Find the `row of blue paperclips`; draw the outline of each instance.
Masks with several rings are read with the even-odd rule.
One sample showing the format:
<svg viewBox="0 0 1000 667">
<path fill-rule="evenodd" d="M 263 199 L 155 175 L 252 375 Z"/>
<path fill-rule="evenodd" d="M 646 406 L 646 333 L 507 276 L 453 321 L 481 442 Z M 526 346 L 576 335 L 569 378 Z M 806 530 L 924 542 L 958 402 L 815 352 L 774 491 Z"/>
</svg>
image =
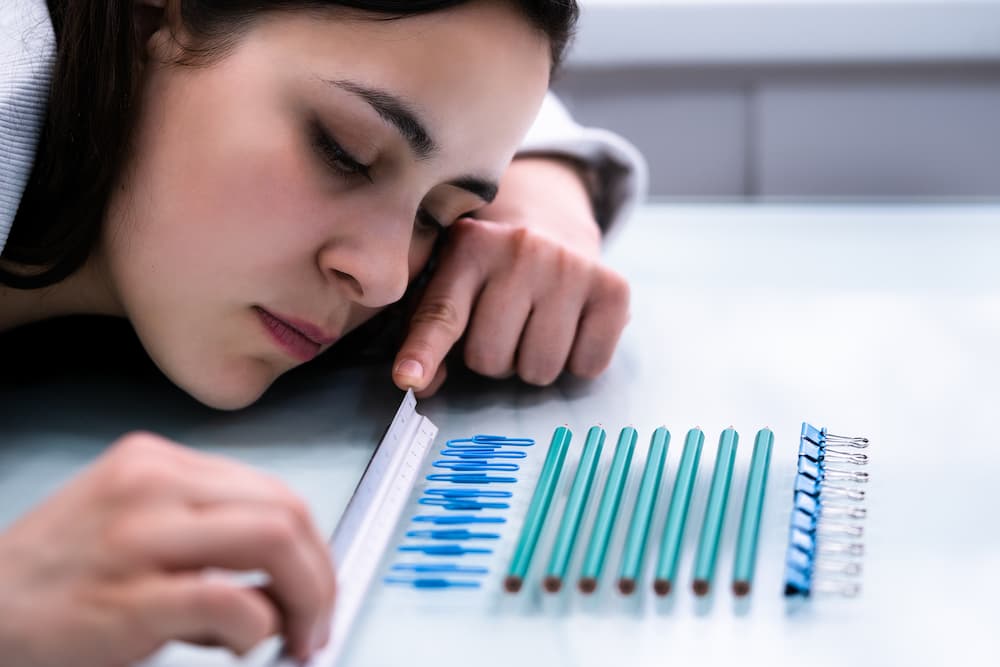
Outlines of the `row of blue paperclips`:
<svg viewBox="0 0 1000 667">
<path fill-rule="evenodd" d="M 808 597 L 816 592 L 835 593 L 850 597 L 860 594 L 861 557 L 864 549 L 861 539 L 864 530 L 860 523 L 868 512 L 863 504 L 866 493 L 858 485 L 868 481 L 869 474 L 853 467 L 868 464 L 869 456 L 857 450 L 869 447 L 868 438 L 836 436 L 803 422 L 800 440 L 794 498 L 785 568 L 785 595 L 791 597 Z"/>
<path fill-rule="evenodd" d="M 416 515 L 411 520 L 423 526 L 406 532 L 405 538 L 419 542 L 403 544 L 397 549 L 403 553 L 445 558 L 493 554 L 493 549 L 488 546 L 468 546 L 498 540 L 501 534 L 489 531 L 486 526 L 506 523 L 506 518 L 492 513 L 509 509 L 513 491 L 496 488 L 474 488 L 482 486 L 514 484 L 519 480 L 513 473 L 520 471 L 520 463 L 514 462 L 528 457 L 523 448 L 536 444 L 533 439 L 491 435 L 476 435 L 472 437 L 448 440 L 440 453 L 443 458 L 434 462 L 432 468 L 448 472 L 433 472 L 426 477 L 426 481 L 442 485 L 426 488 L 418 502 L 422 506 L 437 508 L 441 513 Z M 384 582 L 420 589 L 477 588 L 481 586 L 480 576 L 488 574 L 488 567 L 435 560 L 394 564 Z"/>
</svg>

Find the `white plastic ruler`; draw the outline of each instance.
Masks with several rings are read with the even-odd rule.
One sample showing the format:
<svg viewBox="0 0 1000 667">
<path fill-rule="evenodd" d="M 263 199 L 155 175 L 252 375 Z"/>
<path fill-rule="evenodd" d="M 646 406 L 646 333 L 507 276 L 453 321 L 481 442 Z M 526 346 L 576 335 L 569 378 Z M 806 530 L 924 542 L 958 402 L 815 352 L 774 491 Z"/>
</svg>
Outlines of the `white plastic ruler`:
<svg viewBox="0 0 1000 667">
<path fill-rule="evenodd" d="M 331 543 L 331 551 L 337 571 L 337 596 L 329 644 L 309 661 L 306 667 L 332 667 L 337 664 L 349 640 L 353 623 L 362 609 L 365 597 L 403 510 L 419 477 L 424 457 L 436 437 L 438 429 L 430 420 L 416 412 L 417 402 L 412 391 L 408 391 L 385 434 L 375 451 L 334 533 Z M 284 660 L 282 667 L 296 664 Z"/>
</svg>

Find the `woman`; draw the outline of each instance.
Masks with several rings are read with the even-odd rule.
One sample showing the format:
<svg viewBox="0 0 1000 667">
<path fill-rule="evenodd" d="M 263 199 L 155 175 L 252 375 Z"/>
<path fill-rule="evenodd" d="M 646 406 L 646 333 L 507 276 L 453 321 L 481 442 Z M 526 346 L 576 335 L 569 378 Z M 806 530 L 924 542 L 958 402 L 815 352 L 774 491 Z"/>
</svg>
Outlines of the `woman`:
<svg viewBox="0 0 1000 667">
<path fill-rule="evenodd" d="M 511 159 L 536 116 L 576 18 L 573 0 L 278 1 L 160 0 L 84 3 L 49 1 L 58 46 L 47 115 L 29 180 L 5 151 L 2 211 L 16 211 L 0 264 L 0 331 L 62 314 L 93 313 L 127 318 L 153 361 L 178 386 L 209 406 L 231 410 L 251 404 L 282 373 L 313 358 L 402 295 L 441 239 L 441 254 L 393 368 L 396 384 L 432 393 L 444 378 L 443 355 L 464 334 L 466 363 L 481 373 L 547 384 L 563 370 L 593 376 L 605 367 L 627 317 L 627 286 L 596 259 L 599 235 L 581 167 L 558 158 Z M 145 433 L 124 437 L 83 474 L 0 536 L 0 648 L 6 665 L 127 664 L 172 639 L 218 644 L 242 653 L 270 634 L 281 632 L 291 653 L 304 658 L 325 642 L 334 598 L 334 576 L 324 543 L 302 502 L 278 482 L 235 463 L 193 452 Z M 265 590 L 240 588 L 202 574 L 209 567 L 266 571 L 272 581 Z M 17 2 L 13 11 L 29 15 L 36 2 Z M 24 190 L 12 208 L 9 192 Z"/>
</svg>

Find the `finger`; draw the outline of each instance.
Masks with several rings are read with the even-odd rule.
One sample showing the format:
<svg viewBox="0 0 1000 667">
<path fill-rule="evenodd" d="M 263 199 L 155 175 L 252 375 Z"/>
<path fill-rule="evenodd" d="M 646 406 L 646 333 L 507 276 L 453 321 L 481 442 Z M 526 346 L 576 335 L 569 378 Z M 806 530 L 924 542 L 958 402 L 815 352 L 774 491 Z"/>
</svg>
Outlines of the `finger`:
<svg viewBox="0 0 1000 667">
<path fill-rule="evenodd" d="M 265 639 L 279 632 L 279 615 L 272 603 L 261 592 L 254 589 L 236 586 L 217 579 L 210 579 L 198 574 L 152 575 L 128 586 L 124 607 L 138 630 L 132 638 L 138 638 L 135 660 L 145 657 L 170 639 L 226 647 L 240 655 L 245 654 Z"/>
<path fill-rule="evenodd" d="M 122 496 L 132 504 L 145 500 L 177 499 L 196 506 L 237 502 L 253 502 L 283 504 L 299 510 L 303 517 L 309 517 L 308 512 L 292 491 L 282 482 L 248 465 L 219 456 L 191 449 L 152 434 L 134 433 L 120 439 L 108 454 L 97 483 L 113 496 Z"/>
<path fill-rule="evenodd" d="M 555 381 L 565 368 L 572 349 L 585 300 L 585 296 L 576 285 L 571 283 L 548 295 L 536 304 L 528 321 L 518 351 L 517 372 L 524 382 L 545 387 Z"/>
<path fill-rule="evenodd" d="M 522 275 L 511 279 L 491 283 L 484 288 L 476 304 L 466 335 L 464 354 L 465 363 L 470 369 L 485 376 L 497 378 L 509 377 L 513 372 L 518 345 L 531 311 L 534 276 Z"/>
<path fill-rule="evenodd" d="M 629 320 L 630 290 L 624 279 L 608 270 L 600 282 L 601 287 L 595 291 L 592 297 L 585 306 L 578 333 L 569 359 L 568 368 L 571 373 L 580 377 L 591 378 L 596 377 L 608 367 L 625 326 Z"/>
<path fill-rule="evenodd" d="M 335 581 L 327 549 L 294 514 L 276 507 L 258 504 L 242 506 L 223 505 L 197 511 L 171 509 L 137 514 L 119 528 L 118 543 L 126 544 L 145 560 L 167 570 L 199 570 L 211 567 L 241 571 L 262 570 L 270 576 L 269 590 L 282 611 L 284 634 L 291 651 L 298 655 L 311 651 L 326 630 L 333 604 Z"/>
<path fill-rule="evenodd" d="M 425 389 L 435 376 L 439 365 L 453 345 L 459 340 L 467 325 L 472 305 L 485 281 L 489 268 L 484 264 L 489 258 L 480 257 L 480 244 L 474 238 L 475 234 L 484 235 L 485 230 L 480 230 L 491 223 L 463 220 L 454 225 L 449 244 L 442 255 L 440 263 L 411 319 L 409 331 L 394 362 L 393 379 L 400 388 Z"/>
<path fill-rule="evenodd" d="M 447 368 L 446 363 L 442 362 L 438 367 L 437 371 L 434 378 L 428 386 L 424 390 L 415 393 L 416 397 L 421 400 L 432 396 L 438 391 L 445 381 L 447 377 Z"/>
</svg>

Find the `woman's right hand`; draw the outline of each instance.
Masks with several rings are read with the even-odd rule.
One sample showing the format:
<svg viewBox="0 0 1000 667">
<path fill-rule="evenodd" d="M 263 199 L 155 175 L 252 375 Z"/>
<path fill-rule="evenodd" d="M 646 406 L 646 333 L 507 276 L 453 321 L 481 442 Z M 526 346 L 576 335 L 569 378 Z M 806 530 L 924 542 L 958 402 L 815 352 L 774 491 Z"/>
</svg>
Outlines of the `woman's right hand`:
<svg viewBox="0 0 1000 667">
<path fill-rule="evenodd" d="M 227 647 L 242 654 L 270 635 L 283 633 L 288 653 L 303 659 L 326 642 L 334 598 L 335 580 L 327 546 L 316 529 L 304 504 L 283 484 L 247 466 L 185 448 L 153 435 L 140 433 L 123 437 L 83 473 L 0 535 L 0 656 L 6 666 L 129 665 L 173 639 Z M 206 576 L 206 568 L 266 572 L 271 582 L 262 589 L 239 586 L 218 576 Z"/>
</svg>

